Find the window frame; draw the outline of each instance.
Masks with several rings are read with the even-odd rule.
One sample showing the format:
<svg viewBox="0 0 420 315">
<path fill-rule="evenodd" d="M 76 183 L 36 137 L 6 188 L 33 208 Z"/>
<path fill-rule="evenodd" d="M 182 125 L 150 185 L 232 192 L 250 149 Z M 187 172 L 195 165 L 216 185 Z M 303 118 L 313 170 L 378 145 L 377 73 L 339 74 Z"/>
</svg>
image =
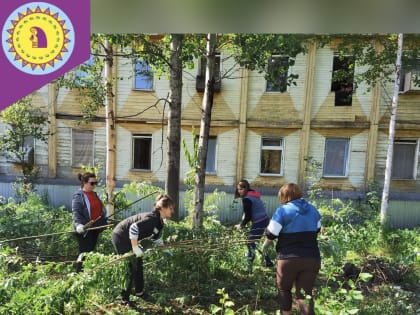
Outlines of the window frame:
<svg viewBox="0 0 420 315">
<path fill-rule="evenodd" d="M 324 149 L 324 157 L 323 162 L 322 177 L 327 178 L 346 178 L 348 177 L 349 167 L 350 155 L 351 139 L 349 138 L 342 138 L 333 137 L 329 138 L 325 138 Z M 343 163 L 344 169 L 342 173 L 344 173 L 343 175 L 337 174 L 326 174 L 326 170 L 325 169 L 328 156 L 327 155 L 327 146 L 329 141 L 338 141 L 338 140 L 342 141 L 346 141 L 346 149 Z"/>
<path fill-rule="evenodd" d="M 147 172 L 152 171 L 153 162 L 152 158 L 153 142 L 153 138 L 152 134 L 132 134 L 131 141 L 132 142 L 131 147 L 132 152 L 131 157 L 131 170 L 140 171 L 145 171 Z M 135 146 L 135 140 L 138 139 L 150 139 L 150 144 L 148 160 L 149 158 L 149 168 L 136 168 L 135 165 L 135 153 L 136 155 Z"/>
<path fill-rule="evenodd" d="M 396 139 L 394 140 L 393 149 L 393 154 L 395 158 L 396 153 L 396 144 L 414 145 L 413 157 L 412 166 L 412 177 L 410 178 L 399 177 L 395 177 L 394 170 L 397 169 L 396 165 L 394 164 L 400 162 L 400 160 L 399 159 L 393 158 L 391 180 L 416 180 L 417 178 L 418 159 L 419 151 L 419 139 L 409 139 L 406 138 L 402 139 Z"/>
<path fill-rule="evenodd" d="M 280 59 L 279 65 L 280 67 L 283 63 L 282 58 L 287 62 L 287 70 L 285 73 L 279 74 L 279 76 L 278 81 L 282 80 L 281 84 L 279 84 L 278 88 L 274 89 L 274 85 L 272 81 L 270 81 L 266 79 L 265 82 L 265 93 L 287 93 L 289 90 L 288 82 L 288 78 L 290 73 L 290 56 L 283 55 L 279 54 L 273 54 L 267 62 L 267 73 L 271 72 L 270 71 L 270 66 L 274 64 L 273 59 Z M 271 83 L 273 86 L 269 87 Z"/>
<path fill-rule="evenodd" d="M 71 128 L 71 167 L 75 168 L 79 168 L 84 165 L 93 167 L 94 166 L 95 156 L 95 134 L 94 130 L 87 129 L 83 129 Z M 79 133 L 77 132 L 87 134 L 87 133 L 91 134 L 92 140 L 92 144 L 91 142 L 90 146 L 92 149 L 92 154 L 91 161 L 86 164 L 83 163 L 83 161 L 76 161 L 80 163 L 76 163 L 75 158 L 76 157 L 81 155 L 75 153 L 76 148 L 75 137 L 75 133 Z"/>
<path fill-rule="evenodd" d="M 208 143 L 207 155 L 206 160 L 206 174 L 213 175 L 217 174 L 217 155 L 218 149 L 217 140 L 217 136 L 209 136 Z M 210 141 L 214 141 L 214 148 L 213 157 L 212 155 L 214 162 L 214 170 L 208 170 L 209 165 L 208 160 L 209 162 L 209 156 L 210 152 L 209 149 L 210 145 Z"/>
<path fill-rule="evenodd" d="M 154 91 L 155 85 L 155 78 L 153 69 L 149 66 L 145 60 L 141 60 L 138 58 L 134 61 L 133 68 L 133 85 L 132 89 L 136 91 Z M 148 75 L 137 73 L 137 71 L 148 71 L 149 74 L 150 72 L 151 78 L 148 78 Z M 141 79 L 140 83 L 145 85 L 144 87 L 142 86 L 137 87 L 137 79 Z M 138 65 L 144 65 L 146 66 L 142 69 L 143 68 L 137 69 Z"/>
<path fill-rule="evenodd" d="M 261 138 L 260 147 L 259 168 L 259 175 L 262 176 L 272 176 L 274 177 L 283 176 L 284 172 L 284 160 L 285 144 L 285 140 L 283 137 L 271 136 L 264 136 L 262 137 Z M 263 173 L 262 171 L 263 157 L 263 152 L 264 150 L 269 151 L 280 151 L 281 156 L 280 159 L 279 173 Z M 279 145 L 275 146 L 271 145 L 264 145 L 264 140 L 270 140 L 279 141 Z"/>
</svg>

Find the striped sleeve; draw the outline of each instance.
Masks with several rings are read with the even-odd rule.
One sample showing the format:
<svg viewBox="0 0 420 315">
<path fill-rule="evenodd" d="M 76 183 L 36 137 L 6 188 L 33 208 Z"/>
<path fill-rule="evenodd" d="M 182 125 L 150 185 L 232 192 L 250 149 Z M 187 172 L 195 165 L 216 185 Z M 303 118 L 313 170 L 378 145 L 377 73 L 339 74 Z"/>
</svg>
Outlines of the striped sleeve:
<svg viewBox="0 0 420 315">
<path fill-rule="evenodd" d="M 132 223 L 130 226 L 129 231 L 129 238 L 132 240 L 137 240 L 139 235 L 139 229 L 137 224 L 136 223 Z"/>
</svg>

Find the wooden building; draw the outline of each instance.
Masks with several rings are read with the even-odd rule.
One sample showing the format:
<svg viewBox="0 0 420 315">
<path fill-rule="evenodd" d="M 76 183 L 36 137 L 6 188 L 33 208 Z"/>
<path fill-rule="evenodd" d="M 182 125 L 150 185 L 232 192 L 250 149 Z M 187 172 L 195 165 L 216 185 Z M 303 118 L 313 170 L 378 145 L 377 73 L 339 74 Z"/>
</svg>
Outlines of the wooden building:
<svg viewBox="0 0 420 315">
<path fill-rule="evenodd" d="M 306 54 L 298 55 L 288 72 L 299 75 L 295 85 L 286 86 L 284 76 L 278 78 L 276 84 L 266 81 L 261 73 L 236 67 L 233 78 L 222 78 L 214 99 L 207 167 L 206 184 L 221 187 L 233 187 L 238 179 L 247 178 L 253 186 L 277 189 L 286 182 L 305 184 L 309 175 L 321 189 L 338 192 L 365 192 L 369 182 L 374 181 L 379 185 L 383 184 L 388 138 L 389 120 L 393 86 L 379 84 L 370 90 L 368 86 L 336 85 L 332 80 L 332 72 L 342 63 L 330 47 L 318 48 L 313 44 Z M 114 65 L 114 76 L 124 78 L 116 81 L 115 94 L 116 149 L 115 173 L 117 182 L 146 181 L 162 184 L 165 178 L 167 104 L 157 100 L 167 98 L 170 84 L 166 78 L 151 78 L 134 74 L 132 63 L 116 58 Z M 61 179 L 74 181 L 81 165 L 105 165 L 106 145 L 105 112 L 101 109 L 96 120 L 88 124 L 81 123 L 77 92 L 63 89 L 57 91 L 51 83 L 33 94 L 34 102 L 50 114 L 50 129 L 52 133 L 47 144 L 34 143 L 35 163 L 41 167 L 41 176 L 45 182 Z M 420 187 L 419 149 L 420 127 L 420 94 L 417 87 L 410 85 L 410 74 L 405 74 L 405 91 L 399 95 L 391 194 L 403 198 L 416 197 Z M 195 70 L 184 70 L 182 104 L 182 137 L 192 149 L 192 127 L 198 133 L 201 115 L 202 89 L 200 85 L 200 66 L 197 60 Z M 16 165 L 2 157 L 0 161 L 0 177 L 17 174 Z M 235 66 L 222 50 L 219 59 L 220 74 Z M 181 151 L 181 181 L 189 168 Z M 283 56 L 273 56 L 268 66 L 281 65 Z M 306 171 L 308 163 L 317 162 L 320 167 L 310 174 Z M 135 67 L 148 67 L 139 62 Z M 355 67 L 355 75 L 362 69 Z"/>
</svg>

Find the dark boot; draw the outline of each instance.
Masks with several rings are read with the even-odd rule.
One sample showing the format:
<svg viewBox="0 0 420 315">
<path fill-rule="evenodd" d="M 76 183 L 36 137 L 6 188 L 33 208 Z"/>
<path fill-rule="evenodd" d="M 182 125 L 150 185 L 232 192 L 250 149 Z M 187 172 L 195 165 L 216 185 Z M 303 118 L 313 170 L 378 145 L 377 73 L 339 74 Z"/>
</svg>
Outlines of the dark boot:
<svg viewBox="0 0 420 315">
<path fill-rule="evenodd" d="M 267 255 L 264 256 L 264 261 L 263 266 L 266 267 L 273 267 L 274 265 L 269 256 Z"/>
<path fill-rule="evenodd" d="M 77 273 L 79 273 L 83 271 L 83 262 L 85 254 L 84 252 L 83 252 L 79 254 L 75 264 L 75 268 Z"/>
</svg>

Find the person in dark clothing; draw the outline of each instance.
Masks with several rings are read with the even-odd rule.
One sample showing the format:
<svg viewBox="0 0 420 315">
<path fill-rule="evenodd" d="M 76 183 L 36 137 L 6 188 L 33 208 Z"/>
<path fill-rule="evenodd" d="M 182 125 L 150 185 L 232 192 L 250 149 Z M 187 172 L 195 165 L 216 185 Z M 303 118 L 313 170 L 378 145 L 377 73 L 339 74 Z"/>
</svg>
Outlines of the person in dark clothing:
<svg viewBox="0 0 420 315">
<path fill-rule="evenodd" d="M 78 174 L 78 178 L 81 183 L 81 188 L 73 194 L 72 203 L 73 229 L 76 233 L 76 237 L 78 242 L 79 254 L 76 264 L 76 271 L 79 272 L 82 270 L 82 263 L 85 253 L 93 251 L 95 249 L 99 235 L 102 229 L 88 230 L 90 228 L 103 226 L 107 224 L 107 212 L 102 202 L 94 190 L 97 183 L 97 179 L 95 174 L 90 172 L 83 174 Z"/>
<path fill-rule="evenodd" d="M 135 296 L 142 298 L 147 299 L 147 295 L 144 290 L 143 257 L 144 254 L 140 242 L 145 239 L 152 240 L 156 246 L 164 246 L 164 242 L 160 237 L 164 224 L 164 219 L 169 218 L 173 215 L 174 207 L 174 202 L 168 195 L 162 194 L 155 199 L 153 211 L 145 213 L 140 213 L 129 217 L 117 224 L 112 233 L 112 241 L 117 253 L 122 255 L 131 251 L 134 255 L 128 257 L 129 268 L 128 281 L 127 287 L 121 292 L 122 304 L 130 304 L 130 296 L 134 284 Z M 170 253 L 167 249 L 165 254 L 170 255 Z"/>
<path fill-rule="evenodd" d="M 291 292 L 293 285 L 295 285 L 296 299 L 302 314 L 311 315 L 315 314 L 313 308 L 313 299 L 311 298 L 309 303 L 305 303 L 305 296 L 312 296 L 313 287 L 320 268 L 321 259 L 317 239 L 317 235 L 321 228 L 321 215 L 315 207 L 302 198 L 303 195 L 299 186 L 293 183 L 287 183 L 281 187 L 278 195 L 281 205 L 274 213 L 266 230 L 266 239 L 263 246 L 263 253 L 272 244 L 273 240 L 277 239 L 276 249 L 277 255 L 277 285 L 279 293 L 280 306 L 283 315 L 290 315 L 292 307 L 292 296 Z"/>
<path fill-rule="evenodd" d="M 250 183 L 246 180 L 243 179 L 238 182 L 235 193 L 235 198 L 242 198 L 242 203 L 243 215 L 240 223 L 235 226 L 239 230 L 245 227 L 250 222 L 252 223 L 248 238 L 247 246 L 248 250 L 247 259 L 248 270 L 252 273 L 252 266 L 255 258 L 256 242 L 261 239 L 269 222 L 265 207 L 261 199 L 260 200 L 261 194 L 257 191 L 250 188 Z M 266 253 L 263 257 L 265 266 L 268 267 L 274 266 L 269 256 Z"/>
</svg>

